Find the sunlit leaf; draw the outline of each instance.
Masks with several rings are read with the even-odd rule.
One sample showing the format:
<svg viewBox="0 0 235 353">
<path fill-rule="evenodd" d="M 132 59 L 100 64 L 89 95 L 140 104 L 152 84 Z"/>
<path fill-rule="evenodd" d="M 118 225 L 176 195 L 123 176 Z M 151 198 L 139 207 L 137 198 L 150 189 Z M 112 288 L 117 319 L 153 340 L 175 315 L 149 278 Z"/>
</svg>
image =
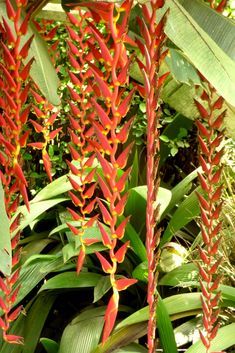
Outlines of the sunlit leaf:
<svg viewBox="0 0 235 353">
<path fill-rule="evenodd" d="M 76 272 L 64 272 L 53 277 L 44 283 L 40 289 L 40 292 L 46 290 L 51 289 L 79 288 L 83 288 L 92 287 L 96 286 L 101 276 L 102 275 L 96 274 L 98 273 L 82 272 L 78 276 Z"/>
<path fill-rule="evenodd" d="M 41 338 L 40 337 L 40 342 L 43 346 L 47 353 L 58 353 L 59 347 L 58 343 L 51 339 L 47 338 L 43 338 L 45 337 Z"/>
<path fill-rule="evenodd" d="M 4 193 L 2 185 L 1 178 L 0 179 L 0 218 L 1 222 L 0 235 L 0 272 L 7 276 L 10 275 L 11 271 L 11 258 L 12 254 L 11 249 L 11 238 L 9 226 L 9 220 L 6 213 L 4 199 Z"/>
<path fill-rule="evenodd" d="M 234 336 L 235 328 L 235 323 L 231 323 L 231 324 L 225 326 L 219 329 L 217 334 L 215 338 L 212 340 L 211 347 L 211 351 L 214 352 L 221 352 L 228 349 L 230 347 L 234 345 L 235 345 L 235 334 Z M 185 351 L 187 352 L 185 353 L 203 353 L 205 352 L 205 348 L 201 341 L 198 341 Z"/>
</svg>

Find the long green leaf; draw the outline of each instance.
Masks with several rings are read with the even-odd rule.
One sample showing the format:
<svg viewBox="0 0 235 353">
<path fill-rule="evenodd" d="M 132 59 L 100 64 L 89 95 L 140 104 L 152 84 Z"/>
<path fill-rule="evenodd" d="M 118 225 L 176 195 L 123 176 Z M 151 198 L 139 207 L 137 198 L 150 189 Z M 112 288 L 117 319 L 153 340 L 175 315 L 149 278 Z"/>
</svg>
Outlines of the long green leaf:
<svg viewBox="0 0 235 353">
<path fill-rule="evenodd" d="M 156 315 L 157 319 L 157 327 L 161 344 L 161 346 L 164 352 L 169 353 L 177 353 L 177 348 L 173 329 L 169 314 L 167 310 L 166 306 L 160 295 L 158 293 L 158 298 Z"/>
<path fill-rule="evenodd" d="M 27 206 L 20 206 L 17 211 L 12 220 L 12 223 L 18 214 L 22 214 L 22 219 L 19 226 L 17 228 L 13 233 L 12 235 L 16 234 L 17 232 L 22 230 L 29 225 L 36 219 L 46 211 L 54 206 L 67 200 L 69 199 L 65 197 L 63 197 L 59 198 L 51 199 L 39 202 L 31 203 L 30 201 L 30 211 L 29 213 L 26 207 Z"/>
<path fill-rule="evenodd" d="M 22 266 L 19 279 L 16 283 L 16 287 L 20 284 L 20 290 L 14 305 L 17 305 L 20 301 L 24 299 L 28 293 L 38 285 L 45 277 L 49 273 L 53 271 L 58 270 L 58 268 L 62 267 L 63 263 L 62 259 L 62 255 L 58 256 L 55 255 L 51 256 L 41 255 L 40 259 L 37 262 L 35 258 L 35 260 L 31 262 L 29 260 Z"/>
<path fill-rule="evenodd" d="M 115 352 L 115 349 L 117 349 L 117 353 L 119 348 L 124 347 L 128 344 L 145 335 L 147 331 L 148 307 L 146 307 L 131 315 L 119 323 L 112 334 L 104 345 L 100 345 L 93 351 L 90 353 L 108 353 Z M 163 301 L 168 313 L 173 315 L 172 319 L 176 319 L 181 317 L 193 315 L 200 310 L 201 306 L 200 293 L 186 293 L 188 294 L 177 295 L 164 299 Z"/>
<path fill-rule="evenodd" d="M 133 188 L 129 190 L 129 195 L 127 203 L 125 209 L 125 215 L 131 215 L 131 223 L 138 232 L 145 223 L 145 218 L 147 199 L 147 185 L 143 185 L 139 186 Z M 171 199 L 171 191 L 167 189 L 160 187 L 156 203 L 160 205 L 160 217 L 168 205 Z"/>
<path fill-rule="evenodd" d="M 39 34 L 33 24 L 30 23 L 28 33 L 29 38 L 33 33 L 34 37 L 30 51 L 30 56 L 34 57 L 35 61 L 32 66 L 30 73 L 33 79 L 36 83 L 40 89 L 40 90 L 47 99 L 50 102 L 57 107 L 60 103 L 60 99 L 58 95 L 57 91 L 59 84 L 59 80 L 50 58 L 48 51 L 48 48 L 45 42 Z"/>
<path fill-rule="evenodd" d="M 215 11 L 202 1 L 196 0 L 190 2 L 187 0 L 179 0 L 180 4 L 185 8 L 192 17 L 199 25 L 216 43 L 232 60 L 235 60 L 235 25 L 234 21 L 230 19 Z"/>
<path fill-rule="evenodd" d="M 201 301 L 200 299 L 201 293 L 186 293 L 180 294 L 175 295 L 162 299 L 169 315 L 173 315 L 177 314 L 190 312 L 201 308 Z M 149 320 L 148 319 L 148 307 L 144 307 L 131 315 L 122 321 L 117 325 L 116 330 L 126 326 Z"/>
<path fill-rule="evenodd" d="M 41 292 L 45 290 L 65 289 L 78 288 L 85 288 L 92 287 L 96 286 L 98 282 L 101 277 L 102 276 L 96 273 L 85 272 L 81 272 L 78 277 L 77 272 L 66 272 L 57 275 L 48 280 L 47 282 L 42 285 L 39 292 Z"/>
<path fill-rule="evenodd" d="M 4 193 L 2 185 L 1 178 L 0 179 L 0 220 L 1 224 L 0 231 L 0 272 L 2 272 L 5 276 L 9 276 L 11 272 L 11 262 L 12 258 L 11 241 L 10 229 L 9 220 L 7 216 L 5 207 L 4 198 Z"/>
<path fill-rule="evenodd" d="M 90 309 L 88 318 L 81 321 L 79 321 L 79 315 L 66 327 L 63 333 L 60 344 L 59 353 L 90 353 L 97 345 L 100 339 L 104 323 L 103 316 L 97 316 L 95 312 L 95 317 L 92 317 L 92 310 Z"/>
<path fill-rule="evenodd" d="M 139 344 L 135 343 L 131 343 L 133 344 L 130 344 L 124 347 L 122 347 L 114 351 L 113 353 L 146 353 L 148 352 L 147 349 Z"/>
<path fill-rule="evenodd" d="M 235 90 L 235 62 L 228 57 L 224 52 L 211 38 L 197 23 L 177 0 L 166 0 L 166 7 L 170 8 L 169 18 L 166 25 L 165 31 L 170 40 L 182 50 L 187 57 L 195 66 L 208 80 L 216 89 L 220 95 L 222 95 L 230 104 L 235 106 L 235 98 L 234 94 Z"/>
<path fill-rule="evenodd" d="M 200 285 L 198 281 L 198 268 L 192 263 L 188 263 L 190 264 L 185 264 L 177 268 L 166 274 L 160 279 L 159 284 L 160 285 L 165 285 L 169 286 L 176 287 L 176 286 L 185 288 L 194 287 L 200 287 Z M 235 306 L 235 288 L 230 286 L 221 284 L 218 290 L 220 290 L 224 299 L 231 301 Z"/>
<path fill-rule="evenodd" d="M 201 170 L 201 167 L 199 167 L 189 174 L 181 181 L 175 186 L 173 188 L 171 191 L 172 195 L 171 200 L 168 206 L 163 213 L 162 217 L 163 219 L 165 215 L 172 210 L 172 208 L 176 206 L 182 200 L 185 195 L 187 195 L 190 190 L 192 186 L 192 181 L 197 178 L 198 172 L 202 171 Z"/>
<path fill-rule="evenodd" d="M 35 299 L 34 297 L 25 307 L 26 315 L 21 314 L 11 325 L 10 329 L 9 334 L 16 334 L 25 338 L 25 342 L 26 346 L 30 344 L 31 349 L 26 352 L 34 353 L 35 349 L 39 336 L 41 330 L 50 309 L 56 297 L 54 293 L 53 294 L 48 292 L 41 295 Z M 0 353 L 21 353 L 25 352 L 25 346 L 19 345 L 12 345 L 7 343 L 3 343 L 0 347 Z M 34 310 L 37 309 L 37 311 Z"/>
<path fill-rule="evenodd" d="M 55 294 L 49 293 L 43 293 L 37 297 L 35 301 L 27 314 L 27 319 L 25 323 L 25 331 L 24 336 L 25 340 L 22 353 L 34 352 L 36 348 L 42 330 L 47 317 L 54 302 L 56 298 Z"/>
<path fill-rule="evenodd" d="M 105 353 L 118 352 L 119 348 L 124 347 L 133 342 L 140 337 L 141 337 L 146 334 L 147 330 L 147 326 L 146 323 L 141 322 L 141 323 L 130 325 L 114 332 L 103 345 L 101 344 L 95 349 L 90 353 Z"/>
<path fill-rule="evenodd" d="M 33 203 L 37 203 L 41 201 L 43 201 L 54 198 L 72 189 L 72 187 L 67 175 L 63 175 L 50 183 L 40 191 L 38 193 L 33 199 L 31 202 L 33 205 Z M 73 178 L 76 182 L 80 183 L 80 178 L 75 176 L 73 176 Z"/>
<path fill-rule="evenodd" d="M 216 336 L 213 340 L 211 344 L 211 352 L 221 352 L 230 347 L 234 345 L 235 345 L 235 334 L 234 336 L 235 330 L 235 323 L 232 323 L 219 329 L 218 332 Z M 204 353 L 205 351 L 205 347 L 202 343 L 201 341 L 198 341 L 189 348 L 187 349 L 185 353 Z"/>
<path fill-rule="evenodd" d="M 198 199 L 194 190 L 180 205 L 173 215 L 165 230 L 161 239 L 160 245 L 162 246 L 167 242 L 169 242 L 174 234 L 184 226 L 187 224 L 197 216 L 198 216 L 200 211 L 199 206 Z M 198 187 L 197 190 L 200 190 L 200 187 Z"/>
<path fill-rule="evenodd" d="M 135 253 L 139 258 L 142 261 L 146 261 L 147 257 L 146 250 L 145 246 L 136 230 L 135 229 L 132 225 L 133 224 L 128 223 L 126 227 L 125 234 L 123 240 L 125 241 L 130 240 L 130 243 L 132 248 Z M 124 217 L 120 217 L 121 220 Z"/>
</svg>

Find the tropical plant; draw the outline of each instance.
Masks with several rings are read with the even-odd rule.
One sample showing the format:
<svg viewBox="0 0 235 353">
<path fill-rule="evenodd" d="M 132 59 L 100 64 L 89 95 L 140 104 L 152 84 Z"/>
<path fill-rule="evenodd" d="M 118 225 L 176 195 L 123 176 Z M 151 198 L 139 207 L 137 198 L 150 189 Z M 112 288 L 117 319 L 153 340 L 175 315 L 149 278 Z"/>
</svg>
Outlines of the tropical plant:
<svg viewBox="0 0 235 353">
<path fill-rule="evenodd" d="M 32 5 L 24 0 L 6 1 L 0 4 L 3 17 L 1 28 L 1 110 L 0 150 L 1 176 L 0 203 L 3 226 L 0 232 L 0 311 L 0 325 L 3 335 L 0 341 L 1 352 L 27 353 L 41 351 L 39 340 L 47 352 L 153 352 L 157 349 L 173 353 L 183 346 L 188 353 L 222 351 L 234 346 L 233 319 L 235 296 L 231 283 L 233 279 L 233 265 L 229 261 L 231 272 L 228 283 L 220 276 L 226 263 L 222 263 L 223 205 L 219 200 L 227 193 L 221 188 L 223 148 L 220 147 L 225 134 L 222 128 L 225 116 L 231 117 L 234 112 L 235 73 L 234 54 L 231 44 L 234 37 L 234 23 L 220 15 L 226 1 L 203 3 L 198 0 L 191 4 L 183 0 L 152 0 L 148 3 L 116 2 L 95 2 L 61 1 L 66 11 L 76 10 L 67 14 L 67 74 L 62 60 L 58 58 L 57 43 L 53 42 L 54 53 L 45 46 L 45 41 L 57 36 L 59 24 L 42 20 L 35 23 L 37 31 L 30 21 L 45 3 L 40 1 Z M 171 149 L 160 141 L 167 142 L 191 128 L 195 117 L 198 134 L 194 150 L 200 147 L 199 168 L 194 167 L 191 174 L 184 168 L 185 176 L 179 183 L 173 176 L 167 184 L 161 184 L 162 167 L 166 166 Z M 50 182 L 33 197 L 29 194 L 27 177 L 30 173 L 30 162 L 23 166 L 29 151 L 42 162 Z M 68 167 L 65 175 L 57 177 L 50 160 L 51 150 L 58 140 L 61 146 L 66 146 L 70 139 L 65 157 Z M 131 133 L 132 124 L 143 120 L 142 115 L 135 120 L 136 105 L 140 107 L 146 123 L 146 130 L 142 127 L 141 134 L 147 140 L 137 148 L 133 146 L 136 129 Z M 173 118 L 161 136 L 161 112 L 167 105 L 173 113 Z M 57 313 L 60 320 L 66 313 L 66 324 L 56 323 L 56 333 L 49 335 L 48 330 Z M 49 55 L 56 67 L 62 68 L 59 75 L 62 81 L 59 98 L 57 91 L 58 80 Z M 198 334 L 199 340 L 191 345 L 190 330 Z M 187 341 L 178 338 L 180 333 L 187 336 Z M 62 126 L 69 125 L 69 130 L 62 133 Z M 23 343 L 24 336 L 24 345 L 9 345 L 9 343 Z M 44 36 L 44 42 L 38 34 L 37 30 Z M 211 21 L 204 21 L 205 15 Z M 34 126 L 35 132 L 28 128 Z M 39 150 L 40 156 L 33 149 Z"/>
</svg>

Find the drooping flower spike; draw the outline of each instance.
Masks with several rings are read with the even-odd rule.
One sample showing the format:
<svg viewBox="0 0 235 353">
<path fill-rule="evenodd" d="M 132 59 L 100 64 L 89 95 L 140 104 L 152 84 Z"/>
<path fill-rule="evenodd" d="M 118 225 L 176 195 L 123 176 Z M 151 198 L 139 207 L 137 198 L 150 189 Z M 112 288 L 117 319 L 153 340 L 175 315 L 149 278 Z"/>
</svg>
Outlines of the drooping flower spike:
<svg viewBox="0 0 235 353">
<path fill-rule="evenodd" d="M 148 262 L 148 293 L 147 300 L 149 307 L 148 335 L 147 344 L 149 353 L 155 352 L 156 311 L 157 299 L 156 293 L 157 279 L 156 267 L 159 257 L 159 248 L 156 252 L 160 239 L 160 230 L 154 230 L 159 220 L 159 206 L 153 206 L 157 204 L 157 198 L 159 186 L 158 171 L 160 148 L 159 132 L 157 127 L 159 122 L 160 112 L 159 104 L 158 100 L 162 86 L 169 73 L 168 72 L 160 76 L 159 71 L 160 64 L 168 52 L 163 50 L 163 46 L 166 38 L 164 31 L 164 27 L 167 16 L 166 12 L 157 24 L 156 19 L 158 10 L 163 7 L 165 1 L 153 0 L 150 3 L 151 11 L 147 5 L 142 5 L 142 10 L 143 18 L 137 18 L 141 33 L 144 39 L 143 43 L 137 39 L 136 43 L 145 59 L 145 64 L 137 59 L 137 61 L 144 77 L 144 87 L 138 87 L 146 102 L 147 130 L 147 198 L 146 221 L 146 246 Z"/>
<path fill-rule="evenodd" d="M 73 219 L 80 222 L 79 228 L 76 228 L 68 222 L 69 228 L 80 241 L 80 248 L 77 263 L 77 273 L 79 274 L 85 261 L 86 247 L 100 240 L 97 239 L 86 239 L 84 235 L 86 228 L 92 226 L 98 217 L 94 213 L 94 209 L 96 205 L 96 201 L 94 197 L 96 186 L 94 179 L 95 169 L 92 168 L 95 157 L 94 149 L 89 141 L 94 133 L 94 129 L 91 124 L 90 120 L 94 115 L 91 101 L 92 95 L 92 89 L 89 84 L 90 74 L 87 61 L 93 57 L 88 43 L 92 43 L 92 34 L 89 27 L 85 26 L 86 19 L 90 17 L 90 13 L 80 10 L 78 18 L 68 12 L 68 17 L 70 21 L 71 25 L 67 27 L 68 33 L 70 37 L 68 41 L 69 55 L 69 59 L 71 67 L 69 74 L 72 85 L 68 87 L 71 99 L 69 102 L 70 108 L 70 126 L 69 130 L 71 141 L 69 148 L 72 157 L 72 161 L 67 161 L 71 173 L 69 179 L 74 191 L 69 192 L 71 199 L 78 210 L 68 209 Z"/>
<path fill-rule="evenodd" d="M 126 142 L 133 117 L 126 121 L 126 117 L 134 90 L 125 95 L 124 94 L 128 80 L 128 69 L 130 61 L 128 58 L 125 43 L 128 20 L 132 3 L 133 2 L 127 1 L 120 5 L 109 4 L 105 14 L 105 21 L 109 40 L 95 27 L 91 26 L 92 33 L 98 44 L 90 45 L 91 51 L 99 60 L 100 64 L 104 63 L 105 71 L 90 63 L 89 67 L 94 76 L 94 81 L 97 82 L 92 84 L 96 96 L 92 100 L 93 107 L 96 114 L 91 120 L 98 141 L 90 141 L 96 151 L 96 156 L 102 168 L 102 175 L 97 175 L 98 183 L 105 199 L 109 202 L 107 203 L 100 199 L 97 200 L 103 220 L 108 229 L 100 221 L 98 224 L 102 237 L 102 241 L 108 252 L 107 258 L 100 253 L 96 253 L 104 272 L 109 274 L 113 293 L 109 301 L 104 318 L 105 322 L 102 340 L 103 343 L 107 340 L 114 326 L 118 312 L 119 300 L 119 292 L 136 283 L 135 279 L 124 278 L 122 281 L 116 279 L 117 265 L 124 261 L 127 250 L 130 245 L 128 241 L 121 245 L 120 244 L 125 232 L 125 228 L 129 220 L 128 216 L 120 223 L 119 218 L 123 215 L 128 196 L 128 194 L 123 191 L 125 187 L 131 168 L 125 170 L 127 163 L 128 157 L 131 151 L 132 144 L 125 146 L 119 151 L 120 147 Z M 124 173 L 120 177 L 120 170 Z M 126 12 L 122 11 L 126 8 Z"/>
<path fill-rule="evenodd" d="M 30 70 L 33 60 L 32 58 L 27 62 L 28 53 L 33 37 L 29 38 L 22 46 L 22 38 L 27 32 L 29 18 L 27 15 L 21 23 L 22 7 L 26 6 L 26 1 L 20 0 L 16 1 L 16 6 L 14 9 L 10 0 L 5 0 L 7 16 L 3 18 L 1 29 L 3 39 L 0 43 L 0 47 L 2 55 L 2 61 L 0 64 L 0 71 L 1 75 L 0 84 L 1 91 L 0 104 L 2 111 L 0 115 L 0 144 L 4 149 L 0 148 L 0 157 L 1 171 L 0 176 L 2 180 L 5 196 L 5 206 L 9 220 L 17 209 L 22 198 L 29 211 L 29 204 L 27 190 L 27 182 L 22 167 L 23 165 L 22 152 L 26 146 L 30 131 L 27 126 L 28 117 L 30 108 L 27 104 L 27 98 L 30 87 L 29 78 Z M 18 246 L 20 235 L 18 231 L 11 239 L 12 256 L 11 275 L 4 277 L 1 273 L 0 280 L 0 287 L 1 291 L 0 302 L 0 307 L 3 312 L 0 322 L 0 327 L 3 332 L 3 338 L 6 342 L 18 344 L 24 343 L 22 337 L 9 334 L 10 326 L 11 322 L 17 319 L 22 311 L 22 306 L 12 309 L 16 301 L 20 287 L 16 284 L 19 277 L 19 270 L 20 250 Z M 18 226 L 20 217 L 16 217 L 10 228 L 12 235 Z M 11 22 L 15 25 L 12 30 Z M 26 64 L 23 64 L 23 59 Z"/>
<path fill-rule="evenodd" d="M 202 262 L 198 264 L 199 270 L 199 278 L 202 294 L 201 298 L 203 315 L 203 326 L 204 330 L 200 332 L 200 337 L 202 342 L 206 349 L 206 353 L 211 352 L 211 342 L 215 337 L 219 328 L 219 302 L 222 294 L 218 290 L 222 277 L 219 273 L 219 269 L 222 262 L 222 257 L 217 255 L 221 240 L 220 232 L 222 224 L 219 218 L 222 208 L 222 204 L 221 200 L 222 190 L 221 178 L 222 170 L 221 160 L 223 153 L 223 148 L 220 147 L 224 136 L 222 126 L 226 111 L 221 111 L 223 105 L 224 99 L 220 97 L 215 98 L 215 90 L 206 79 L 202 77 L 203 81 L 208 85 L 208 91 L 204 91 L 201 96 L 201 102 L 195 100 L 195 104 L 202 119 L 195 121 L 198 128 L 198 139 L 201 152 L 199 160 L 203 173 L 198 173 L 199 182 L 201 186 L 202 192 L 197 194 L 200 206 L 201 214 L 200 226 L 203 244 L 198 250 Z M 201 104 L 202 100 L 205 104 Z"/>
</svg>

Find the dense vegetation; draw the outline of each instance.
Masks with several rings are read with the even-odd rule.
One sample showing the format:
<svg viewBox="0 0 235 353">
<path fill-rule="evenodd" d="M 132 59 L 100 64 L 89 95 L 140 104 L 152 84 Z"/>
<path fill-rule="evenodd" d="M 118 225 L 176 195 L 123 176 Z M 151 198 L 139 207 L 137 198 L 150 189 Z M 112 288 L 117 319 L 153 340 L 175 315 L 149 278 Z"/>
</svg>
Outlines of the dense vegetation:
<svg viewBox="0 0 235 353">
<path fill-rule="evenodd" d="M 45 1 L 6 0 L 0 3 L 1 22 L 0 65 L 0 275 L 0 353 L 94 353 L 123 352 L 136 353 L 162 351 L 171 353 L 183 351 L 190 353 L 235 352 L 234 321 L 235 297 L 235 240 L 234 185 L 235 51 L 234 1 L 152 0 L 148 2 L 95 2 L 61 1 L 62 8 L 58 11 L 59 0 L 43 8 Z"/>
</svg>

